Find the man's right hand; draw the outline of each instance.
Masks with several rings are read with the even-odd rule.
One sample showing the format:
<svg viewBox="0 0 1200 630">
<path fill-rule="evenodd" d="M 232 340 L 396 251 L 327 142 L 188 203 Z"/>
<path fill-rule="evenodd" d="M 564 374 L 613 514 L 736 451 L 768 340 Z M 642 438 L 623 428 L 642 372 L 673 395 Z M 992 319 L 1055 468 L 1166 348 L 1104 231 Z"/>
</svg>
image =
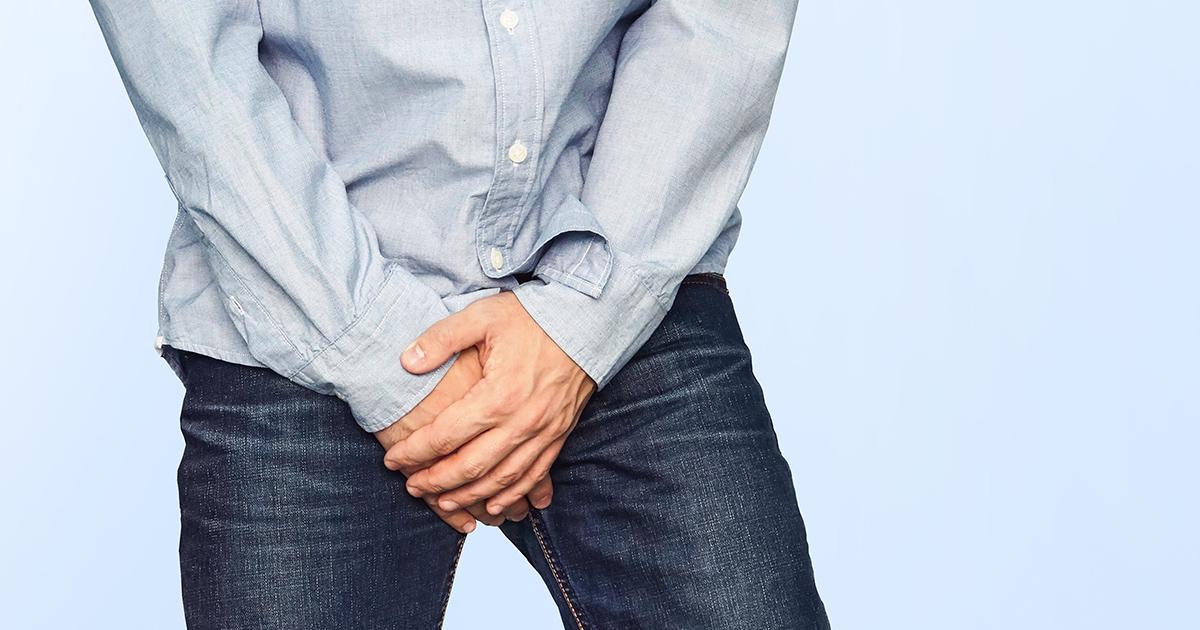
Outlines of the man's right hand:
<svg viewBox="0 0 1200 630">
<path fill-rule="evenodd" d="M 459 357 L 429 394 L 415 407 L 398 421 L 374 434 L 385 450 L 420 428 L 430 423 L 443 409 L 462 398 L 469 389 L 482 378 L 482 368 L 476 348 L 472 346 L 460 352 Z M 530 508 L 527 498 L 523 498 L 499 515 L 491 515 L 486 510 L 486 499 L 460 509 L 447 511 L 437 505 L 435 494 L 424 498 L 428 506 L 451 527 L 465 534 L 474 530 L 477 519 L 491 525 L 500 525 L 506 518 L 516 521 L 525 517 Z M 411 467 L 399 469 L 407 477 L 424 468 Z"/>
</svg>

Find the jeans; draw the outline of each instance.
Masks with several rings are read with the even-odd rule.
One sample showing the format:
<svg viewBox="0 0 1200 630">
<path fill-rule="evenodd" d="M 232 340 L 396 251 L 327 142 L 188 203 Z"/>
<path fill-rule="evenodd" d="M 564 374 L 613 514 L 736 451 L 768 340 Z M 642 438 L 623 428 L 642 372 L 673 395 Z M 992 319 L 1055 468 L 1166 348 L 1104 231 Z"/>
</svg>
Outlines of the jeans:
<svg viewBox="0 0 1200 630">
<path fill-rule="evenodd" d="M 815 584 L 804 527 L 787 463 L 783 457 L 722 275 L 706 272 L 685 277 L 672 309 L 648 341 L 605 389 L 593 394 L 552 469 L 554 502 L 518 522 L 505 521 L 501 530 L 543 578 L 567 629 L 810 629 L 830 627 Z M 424 629 L 440 627 L 465 537 L 444 523 L 419 499 L 407 495 L 402 475 L 382 466 L 383 447 L 356 425 L 344 401 L 308 390 L 265 368 L 243 366 L 164 345 L 163 356 L 186 386 L 180 421 L 186 445 L 178 473 L 181 513 L 180 557 L 185 615 L 190 629 Z"/>
</svg>

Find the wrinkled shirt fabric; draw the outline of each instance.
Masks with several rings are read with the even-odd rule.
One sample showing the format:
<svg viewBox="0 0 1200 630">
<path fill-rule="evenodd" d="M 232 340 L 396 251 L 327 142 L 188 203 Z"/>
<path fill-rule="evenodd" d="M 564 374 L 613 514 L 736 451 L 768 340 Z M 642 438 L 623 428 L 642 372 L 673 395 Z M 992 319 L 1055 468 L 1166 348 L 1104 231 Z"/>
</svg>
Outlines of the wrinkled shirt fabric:
<svg viewBox="0 0 1200 630">
<path fill-rule="evenodd" d="M 480 298 L 509 289 L 550 337 L 603 389 L 663 320 L 686 274 L 723 271 L 742 222 L 738 202 L 766 131 L 795 16 L 796 0 L 717 1 L 687 0 L 569 2 L 528 0 L 464 2 L 277 0 L 90 0 L 130 102 L 178 202 L 159 281 L 157 348 L 164 344 L 240 364 L 271 368 L 299 385 L 346 400 L 361 428 L 374 432 L 398 420 L 431 391 L 458 355 L 428 374 L 404 371 L 398 356 L 426 327 Z"/>
</svg>

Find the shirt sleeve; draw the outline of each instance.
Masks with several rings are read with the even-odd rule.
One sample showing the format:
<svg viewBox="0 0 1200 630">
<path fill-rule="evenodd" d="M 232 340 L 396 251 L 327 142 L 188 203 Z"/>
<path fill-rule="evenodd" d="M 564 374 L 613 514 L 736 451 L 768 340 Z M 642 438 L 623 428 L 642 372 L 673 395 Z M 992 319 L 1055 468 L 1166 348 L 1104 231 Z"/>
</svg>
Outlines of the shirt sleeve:
<svg viewBox="0 0 1200 630">
<path fill-rule="evenodd" d="M 538 278 L 515 288 L 516 297 L 551 338 L 603 388 L 646 341 L 668 312 L 681 282 L 730 223 L 767 129 L 796 13 L 797 0 L 757 0 L 751 3 L 714 0 L 657 0 L 630 26 L 621 43 L 611 96 L 596 142 L 581 199 L 602 225 L 605 248 L 575 237 L 551 242 L 534 272 Z M 606 269 L 607 278 L 600 291 L 584 291 L 585 284 L 571 281 L 571 268 Z"/>
<path fill-rule="evenodd" d="M 256 0 L 91 0 L 91 5 L 129 97 L 175 196 L 199 229 L 229 315 L 256 359 L 295 383 L 347 401 L 358 424 L 370 432 L 387 427 L 408 412 L 435 386 L 458 355 L 431 373 L 413 376 L 399 362 L 400 352 L 428 326 L 450 313 L 439 295 L 379 249 L 377 236 L 365 215 L 351 204 L 344 184 L 329 161 L 316 151 L 294 120 L 285 97 L 257 57 L 263 30 Z"/>
</svg>

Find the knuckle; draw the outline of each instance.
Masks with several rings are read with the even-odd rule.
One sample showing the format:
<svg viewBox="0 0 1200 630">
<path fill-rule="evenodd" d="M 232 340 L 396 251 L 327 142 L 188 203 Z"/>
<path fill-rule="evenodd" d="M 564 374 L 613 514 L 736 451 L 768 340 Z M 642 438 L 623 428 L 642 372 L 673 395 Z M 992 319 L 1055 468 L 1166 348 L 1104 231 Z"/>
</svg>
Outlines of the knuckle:
<svg viewBox="0 0 1200 630">
<path fill-rule="evenodd" d="M 520 473 L 517 471 L 507 470 L 505 471 L 501 471 L 494 475 L 494 480 L 497 485 L 504 487 L 510 486 L 517 482 L 520 477 Z"/>
<path fill-rule="evenodd" d="M 467 491 L 454 495 L 449 495 L 459 506 L 470 506 L 475 504 L 483 498 L 475 491 Z"/>
<path fill-rule="evenodd" d="M 442 433 L 436 433 L 430 437 L 429 446 L 437 455 L 447 455 L 454 451 L 455 447 L 449 435 Z"/>
<path fill-rule="evenodd" d="M 428 330 L 423 337 L 421 341 L 421 346 L 427 353 L 431 351 L 439 351 L 448 345 L 449 341 L 447 332 L 444 327 L 435 327 Z"/>
<path fill-rule="evenodd" d="M 544 424 L 537 416 L 532 416 L 517 424 L 516 429 L 518 437 L 521 441 L 525 441 L 534 438 L 543 432 L 545 428 Z"/>
<path fill-rule="evenodd" d="M 474 460 L 470 460 L 464 463 L 461 470 L 463 476 L 469 480 L 476 480 L 483 476 L 486 471 L 486 467 L 485 463 L 476 459 Z"/>
<path fill-rule="evenodd" d="M 471 414 L 461 422 L 465 430 L 477 434 L 495 427 L 498 423 L 497 418 L 485 412 Z"/>
<path fill-rule="evenodd" d="M 506 492 L 496 496 L 493 502 L 502 507 L 502 511 L 512 509 L 517 502 L 521 499 L 522 495 L 519 495 L 512 492 Z"/>
</svg>

